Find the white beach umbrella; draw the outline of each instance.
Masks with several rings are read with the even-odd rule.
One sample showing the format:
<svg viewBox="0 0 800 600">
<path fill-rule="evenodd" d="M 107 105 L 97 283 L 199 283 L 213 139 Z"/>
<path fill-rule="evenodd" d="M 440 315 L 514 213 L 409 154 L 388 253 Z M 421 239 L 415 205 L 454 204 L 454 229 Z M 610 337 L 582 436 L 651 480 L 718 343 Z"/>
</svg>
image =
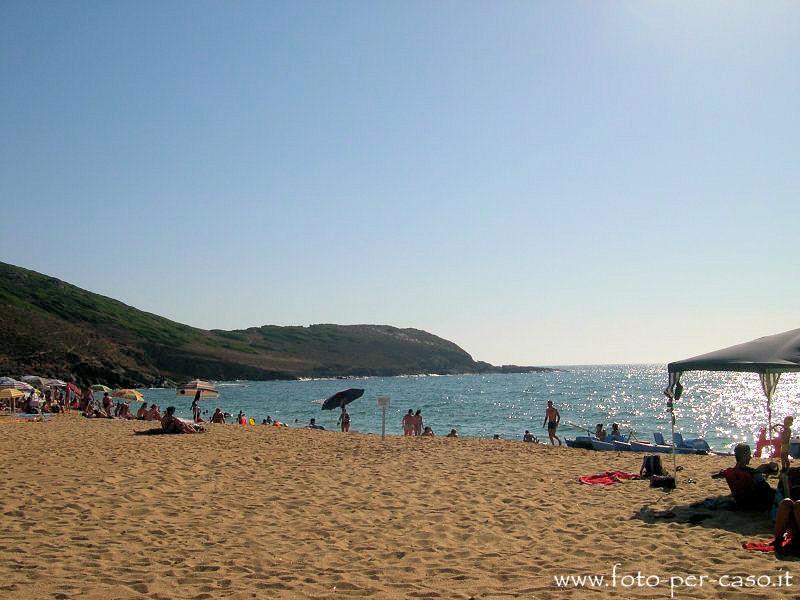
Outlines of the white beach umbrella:
<svg viewBox="0 0 800 600">
<path fill-rule="evenodd" d="M 19 381 L 9 377 L 0 377 L 0 389 L 7 389 L 11 388 L 20 390 L 27 393 L 34 391 L 34 387 L 29 384 L 22 381 Z"/>
</svg>

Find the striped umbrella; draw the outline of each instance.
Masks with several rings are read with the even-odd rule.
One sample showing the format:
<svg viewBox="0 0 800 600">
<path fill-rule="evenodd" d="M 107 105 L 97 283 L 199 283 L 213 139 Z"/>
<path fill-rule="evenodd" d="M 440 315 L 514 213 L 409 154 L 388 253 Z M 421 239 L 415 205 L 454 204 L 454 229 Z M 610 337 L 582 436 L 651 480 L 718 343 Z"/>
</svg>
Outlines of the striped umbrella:
<svg viewBox="0 0 800 600">
<path fill-rule="evenodd" d="M 180 386 L 175 394 L 183 396 L 195 396 L 199 390 L 201 397 L 216 397 L 219 393 L 213 384 L 202 380 L 193 380 L 184 385 Z"/>
<path fill-rule="evenodd" d="M 102 392 L 106 393 L 112 391 L 111 388 L 101 384 L 95 384 L 91 386 L 91 390 L 97 392 Z"/>
<path fill-rule="evenodd" d="M 0 390 L 0 399 L 4 400 L 25 398 L 25 394 L 24 392 L 15 388 L 5 388 Z"/>
</svg>

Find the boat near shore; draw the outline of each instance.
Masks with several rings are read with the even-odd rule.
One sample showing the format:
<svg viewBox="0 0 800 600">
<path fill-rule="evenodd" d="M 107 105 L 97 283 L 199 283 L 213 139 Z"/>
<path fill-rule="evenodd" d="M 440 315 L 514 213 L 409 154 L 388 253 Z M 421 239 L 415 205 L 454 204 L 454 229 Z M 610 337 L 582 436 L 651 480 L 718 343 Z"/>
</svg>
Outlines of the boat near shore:
<svg viewBox="0 0 800 600">
<path fill-rule="evenodd" d="M 663 443 L 663 436 L 654 432 L 655 442 L 651 442 L 627 438 L 619 438 L 600 440 L 593 436 L 577 436 L 573 439 L 564 438 L 568 447 L 587 449 L 598 451 L 610 451 L 656 453 L 672 453 L 673 445 Z M 675 440 L 675 454 L 709 454 L 710 448 L 703 438 L 695 438 L 684 441 L 677 433 Z"/>
</svg>

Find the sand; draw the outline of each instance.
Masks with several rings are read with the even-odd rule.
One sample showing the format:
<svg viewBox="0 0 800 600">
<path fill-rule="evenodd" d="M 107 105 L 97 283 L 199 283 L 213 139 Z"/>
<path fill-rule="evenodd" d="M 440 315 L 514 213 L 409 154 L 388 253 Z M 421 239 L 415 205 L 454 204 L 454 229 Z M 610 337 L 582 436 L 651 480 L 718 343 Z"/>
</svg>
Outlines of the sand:
<svg viewBox="0 0 800 600">
<path fill-rule="evenodd" d="M 3 479 L 1 489 L 0 598 L 334 598 L 338 597 L 413 598 L 595 598 L 615 594 L 623 598 L 669 598 L 668 576 L 709 575 L 703 586 L 675 588 L 675 598 L 729 598 L 732 590 L 715 581 L 727 573 L 775 577 L 796 564 L 741 549 L 742 541 L 770 537 L 770 522 L 756 515 L 727 511 L 712 512 L 688 507 L 700 499 L 728 495 L 724 481 L 710 479 L 710 473 L 732 462 L 728 457 L 681 457 L 681 484 L 671 495 L 648 487 L 647 482 L 634 481 L 603 488 L 578 484 L 578 475 L 610 469 L 638 471 L 641 455 L 595 452 L 495 440 L 391 437 L 274 428 L 215 425 L 202 435 L 138 436 L 133 432 L 153 426 L 149 423 L 93 420 L 65 414 L 47 423 L 17 423 L 0 418 Z M 597 589 L 555 586 L 556 575 L 611 575 L 613 563 L 621 563 L 615 583 Z M 794 588 L 748 588 L 735 594 L 737 598 L 777 597 L 797 593 Z M 654 588 L 618 578 L 639 573 L 663 578 Z M 651 511 L 674 510 L 673 519 L 654 519 Z M 691 514 L 713 515 L 697 525 L 689 522 Z"/>
</svg>

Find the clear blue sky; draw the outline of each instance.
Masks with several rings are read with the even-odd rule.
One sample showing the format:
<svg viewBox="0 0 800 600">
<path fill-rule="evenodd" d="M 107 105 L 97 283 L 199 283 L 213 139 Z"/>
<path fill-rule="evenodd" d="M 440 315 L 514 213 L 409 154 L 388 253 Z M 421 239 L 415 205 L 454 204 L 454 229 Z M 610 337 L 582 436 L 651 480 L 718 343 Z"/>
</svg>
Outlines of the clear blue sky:
<svg viewBox="0 0 800 600">
<path fill-rule="evenodd" d="M 800 325 L 796 308 L 800 294 L 800 4 L 790 2 L 462 2 L 0 2 L 0 259 L 52 275 L 152 312 L 205 328 L 240 328 L 262 324 L 377 323 L 425 329 L 459 343 L 476 358 L 498 363 L 549 364 L 668 361 Z"/>
</svg>

